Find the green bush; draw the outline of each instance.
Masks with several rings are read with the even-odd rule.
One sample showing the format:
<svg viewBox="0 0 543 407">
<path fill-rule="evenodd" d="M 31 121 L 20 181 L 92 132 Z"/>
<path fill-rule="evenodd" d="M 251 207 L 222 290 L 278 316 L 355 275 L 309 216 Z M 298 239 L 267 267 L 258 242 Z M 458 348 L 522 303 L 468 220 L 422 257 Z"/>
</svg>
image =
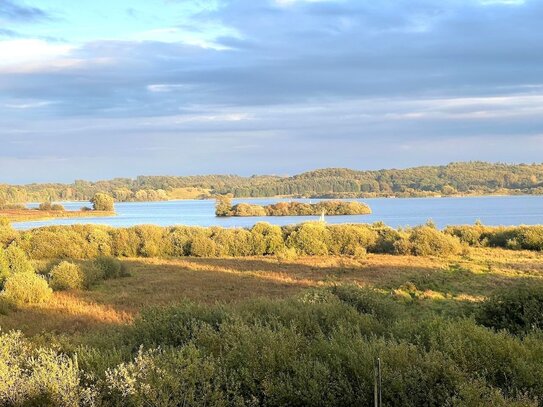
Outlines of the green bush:
<svg viewBox="0 0 543 407">
<path fill-rule="evenodd" d="M 9 263 L 5 251 L 1 246 L 0 249 L 0 291 L 3 286 L 5 279 L 9 276 L 10 272 Z"/>
<path fill-rule="evenodd" d="M 377 240 L 372 250 L 377 253 L 394 254 L 409 254 L 409 249 L 408 234 L 402 231 L 393 229 L 389 227 L 378 225 L 380 226 L 373 226 L 377 233 Z"/>
<path fill-rule="evenodd" d="M 318 255 L 320 256 L 329 254 L 330 237 L 331 238 L 328 228 L 322 222 L 308 222 L 296 227 L 291 233 L 287 240 L 287 246 L 296 249 L 300 254 L 307 255 Z"/>
<path fill-rule="evenodd" d="M 252 238 L 251 242 L 252 248 L 252 253 L 255 255 L 271 255 L 275 254 L 285 247 L 281 227 L 264 222 L 257 222 L 251 229 L 251 234 Z"/>
<path fill-rule="evenodd" d="M 34 269 L 31 263 L 23 250 L 17 246 L 12 244 L 5 251 L 5 256 L 7 260 L 9 267 L 9 274 L 24 273 L 33 273 Z"/>
<path fill-rule="evenodd" d="M 6 247 L 12 243 L 18 236 L 18 231 L 14 230 L 7 218 L 0 217 L 0 247 Z"/>
<path fill-rule="evenodd" d="M 412 254 L 418 256 L 441 255 L 448 255 L 461 253 L 462 247 L 457 237 L 446 234 L 443 233 L 431 226 L 420 226 L 413 229 L 410 234 L 409 239 L 410 250 Z"/>
<path fill-rule="evenodd" d="M 83 273 L 78 265 L 65 261 L 63 261 L 51 269 L 49 281 L 51 288 L 58 291 L 62 290 L 77 289 L 82 288 L 84 284 L 84 277 Z"/>
<path fill-rule="evenodd" d="M 114 257 L 110 256 L 98 256 L 94 261 L 94 266 L 103 273 L 103 278 L 107 279 L 116 278 L 120 277 L 122 268 L 119 260 Z"/>
<path fill-rule="evenodd" d="M 330 239 L 330 253 L 338 255 L 344 255 L 359 256 L 369 249 L 374 247 L 377 241 L 378 236 L 377 232 L 364 225 L 335 225 L 328 227 L 331 236 Z"/>
<path fill-rule="evenodd" d="M 107 405 L 123 407 L 138 406 L 198 406 L 223 407 L 228 405 L 227 396 L 219 386 L 221 375 L 219 367 L 212 358 L 205 357 L 195 347 L 191 346 L 176 350 L 170 349 L 166 351 L 162 350 L 139 351 L 133 361 L 121 364 L 114 368 L 107 371 L 105 380 L 107 395 Z"/>
<path fill-rule="evenodd" d="M 92 390 L 84 388 L 80 383 L 80 373 L 75 360 L 48 349 L 37 348 L 24 339 L 20 332 L 12 332 L 8 333 L 0 333 L 0 383 L 0 406 L 54 406 L 63 407 L 90 406 L 94 405 L 94 395 Z"/>
<path fill-rule="evenodd" d="M 3 295 L 7 300 L 16 305 L 31 304 L 36 304 L 46 302 L 51 298 L 52 291 L 47 282 L 44 278 L 33 273 L 16 273 L 10 275 L 5 281 Z"/>
<path fill-rule="evenodd" d="M 477 319 L 480 324 L 499 330 L 504 329 L 515 334 L 519 334 L 526 333 L 534 329 L 543 329 L 543 285 L 537 283 L 527 285 L 523 285 L 498 291 L 481 304 L 480 310 Z"/>
<path fill-rule="evenodd" d="M 193 237 L 190 243 L 190 255 L 197 257 L 214 257 L 218 254 L 218 249 L 216 244 L 210 237 L 198 235 Z"/>
<path fill-rule="evenodd" d="M 84 288 L 88 289 L 92 287 L 101 281 L 105 279 L 105 274 L 104 270 L 96 265 L 95 262 L 89 262 L 82 265 L 81 269 L 83 276 L 83 284 Z"/>
<path fill-rule="evenodd" d="M 225 228 L 213 227 L 211 229 L 212 233 L 211 238 L 216 245 L 216 255 L 220 257 L 230 256 L 231 257 L 240 257 L 247 256 L 252 254 L 251 247 L 251 234 L 248 230 L 236 228 L 229 229 Z"/>
</svg>

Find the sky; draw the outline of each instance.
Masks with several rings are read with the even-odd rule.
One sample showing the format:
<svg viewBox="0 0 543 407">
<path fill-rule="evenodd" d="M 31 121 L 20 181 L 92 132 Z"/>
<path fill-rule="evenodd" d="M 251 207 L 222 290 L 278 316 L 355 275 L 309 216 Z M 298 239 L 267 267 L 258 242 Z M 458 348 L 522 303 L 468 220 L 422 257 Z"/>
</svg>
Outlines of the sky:
<svg viewBox="0 0 543 407">
<path fill-rule="evenodd" d="M 542 162 L 543 146 L 543 0 L 35 0 L 0 0 L 0 183 L 65 182 L 145 175 L 264 174 L 290 175 L 317 168 L 342 167 L 357 169 L 401 168 L 461 161 Z"/>
</svg>

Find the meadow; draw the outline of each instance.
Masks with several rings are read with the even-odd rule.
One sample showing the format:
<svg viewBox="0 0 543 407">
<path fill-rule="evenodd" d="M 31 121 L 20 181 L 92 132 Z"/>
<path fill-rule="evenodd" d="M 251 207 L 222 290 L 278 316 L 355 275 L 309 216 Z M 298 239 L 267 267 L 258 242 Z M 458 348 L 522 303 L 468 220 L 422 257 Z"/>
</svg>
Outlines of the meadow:
<svg viewBox="0 0 543 407">
<path fill-rule="evenodd" d="M 384 406 L 535 406 L 543 404 L 543 280 L 543 235 L 539 227 L 492 228 L 481 225 L 452 227 L 440 232 L 430 224 L 407 230 L 395 230 L 380 224 L 328 226 L 319 222 L 283 228 L 260 223 L 251 229 L 133 227 L 124 229 L 90 226 L 55 227 L 17 232 L 4 223 L 0 230 L 4 256 L 5 281 L 0 310 L 0 405 L 103 406 L 281 406 L 285 405 L 346 406 L 373 405 L 375 360 L 381 358 Z M 24 275 L 47 282 L 33 302 L 14 294 L 12 282 Z"/>
</svg>

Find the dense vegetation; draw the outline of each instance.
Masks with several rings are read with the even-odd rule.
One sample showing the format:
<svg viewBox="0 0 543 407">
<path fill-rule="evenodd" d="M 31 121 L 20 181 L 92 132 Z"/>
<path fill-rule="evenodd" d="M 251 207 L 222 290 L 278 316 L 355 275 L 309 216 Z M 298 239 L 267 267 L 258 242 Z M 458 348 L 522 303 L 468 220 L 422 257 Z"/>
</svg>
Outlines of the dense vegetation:
<svg viewBox="0 0 543 407">
<path fill-rule="evenodd" d="M 365 204 L 357 202 L 331 201 L 323 201 L 316 203 L 288 202 L 282 202 L 266 205 L 260 205 L 245 203 L 240 203 L 232 206 L 231 198 L 227 196 L 218 196 L 216 204 L 216 216 L 223 217 L 228 217 L 235 216 L 239 217 L 262 216 L 317 216 L 323 214 L 331 216 L 336 215 L 362 215 L 371 213 L 371 209 Z"/>
<path fill-rule="evenodd" d="M 473 275 L 455 262 L 472 258 L 471 250 L 531 250 L 534 256 L 543 250 L 543 226 L 519 227 L 454 226 L 440 232 L 431 223 L 400 231 L 382 225 L 328 225 L 319 222 L 283 227 L 260 223 L 249 229 L 138 226 L 127 228 L 82 225 L 49 227 L 18 232 L 3 220 L 0 225 L 0 313 L 15 320 L 37 309 L 59 314 L 59 307 L 79 292 L 93 292 L 100 299 L 106 286 L 128 274 L 126 257 L 171 258 L 193 256 L 209 262 L 209 257 L 252 257 L 259 271 L 275 255 L 282 278 L 288 281 L 289 259 L 298 256 L 326 256 L 302 273 L 305 288 L 309 275 L 321 275 L 319 284 L 283 298 L 258 298 L 225 304 L 209 304 L 187 301 L 174 292 L 176 304 L 146 307 L 127 324 L 106 328 L 95 335 L 71 338 L 48 331 L 30 338 L 17 331 L 3 331 L 0 336 L 0 405 L 13 406 L 281 406 L 285 405 L 346 406 L 371 405 L 374 394 L 374 363 L 378 357 L 382 362 L 383 404 L 393 406 L 543 406 L 543 284 L 537 270 L 523 269 L 519 260 L 506 260 L 525 281 L 492 292 L 483 302 L 474 295 L 453 297 L 438 293 L 448 285 L 482 287 L 482 281 L 499 281 L 490 264 L 483 263 L 483 273 Z M 403 254 L 422 261 L 426 268 L 412 272 L 413 259 L 369 273 L 388 275 L 389 283 L 380 289 L 342 283 L 341 277 L 366 268 L 367 256 L 385 256 L 366 253 L 388 253 L 388 264 Z M 215 280 L 219 269 L 240 283 L 252 277 L 245 271 L 223 265 L 218 269 L 207 269 L 201 262 L 198 273 Z M 452 260 L 451 269 L 430 273 L 429 255 Z M 134 288 L 137 297 L 159 289 L 156 278 L 151 275 L 146 285 Z M 346 266 L 331 275 L 325 273 L 325 264 L 339 255 Z M 112 292 L 115 299 L 128 294 L 117 291 L 138 277 L 134 273 Z M 397 285 L 399 269 L 410 274 L 409 280 Z M 86 318 L 97 318 L 99 314 L 88 312 Z M 172 273 L 171 266 L 163 266 L 166 273 Z M 518 252 L 528 258 L 531 252 Z"/>
<path fill-rule="evenodd" d="M 282 300 L 259 299 L 230 305 L 203 305 L 189 302 L 167 307 L 146 308 L 130 326 L 101 340 L 107 347 L 99 343 L 60 348 L 34 344 L 18 332 L 0 333 L 0 404 L 5 405 L 93 406 L 282 406 L 286 405 L 315 406 L 352 406 L 371 405 L 374 394 L 374 362 L 380 357 L 382 368 L 383 405 L 396 406 L 538 406 L 543 392 L 543 336 L 537 329 L 518 335 L 481 326 L 466 314 L 453 317 L 430 315 L 413 299 L 353 286 L 337 285 L 326 288 L 307 290 L 296 296 Z"/>
<path fill-rule="evenodd" d="M 187 176 L 140 176 L 135 179 L 121 178 L 106 181 L 90 182 L 78 180 L 71 184 L 34 184 L 21 186 L 0 185 L 0 204 L 37 201 L 89 200 L 98 192 L 106 193 L 113 196 L 117 202 L 130 201 L 153 201 L 184 197 L 210 197 L 216 194 L 232 194 L 236 197 L 250 197 L 295 196 L 336 198 L 387 196 L 421 196 L 467 194 L 543 194 L 543 164 L 525 164 L 515 165 L 478 162 L 467 163 L 454 163 L 444 166 L 419 167 L 399 170 L 393 169 L 373 171 L 358 171 L 346 169 L 322 169 L 290 177 L 268 176 L 244 177 L 229 175 Z"/>
<path fill-rule="evenodd" d="M 50 226 L 26 231 L 14 231 L 6 221 L 0 223 L 0 244 L 6 246 L 15 245 L 23 249 L 32 259 L 91 258 L 101 255 L 121 257 L 170 257 L 189 256 L 202 257 L 280 255 L 291 253 L 299 255 L 358 255 L 364 252 L 395 254 L 408 254 L 420 256 L 458 254 L 468 247 L 498 247 L 516 250 L 528 250 L 543 251 L 543 226 L 491 227 L 478 224 L 470 226 L 451 226 L 440 232 L 432 223 L 408 229 L 394 229 L 379 223 L 368 225 L 362 224 L 329 225 L 319 222 L 310 222 L 282 227 L 260 222 L 249 229 L 234 229 L 215 227 L 196 227 L 182 226 L 164 227 L 145 225 L 123 228 L 93 225 Z"/>
</svg>

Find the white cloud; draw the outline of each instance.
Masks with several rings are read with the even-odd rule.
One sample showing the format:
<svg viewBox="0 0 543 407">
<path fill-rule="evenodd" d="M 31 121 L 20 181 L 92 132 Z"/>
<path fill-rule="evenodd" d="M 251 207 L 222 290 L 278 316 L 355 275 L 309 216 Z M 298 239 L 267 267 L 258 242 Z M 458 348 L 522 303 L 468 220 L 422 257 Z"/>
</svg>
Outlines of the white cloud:
<svg viewBox="0 0 543 407">
<path fill-rule="evenodd" d="M 14 109 L 30 109 L 44 107 L 55 104 L 58 102 L 50 101 L 25 101 L 23 102 L 16 102 L 4 104 L 4 107 Z"/>
<path fill-rule="evenodd" d="M 62 44 L 52 44 L 46 41 L 38 39 L 15 39 L 13 40 L 0 41 L 0 54 L 2 57 L 0 60 L 0 66 L 18 65 L 28 63 L 36 63 L 54 60 L 68 55 L 76 48 L 72 45 Z"/>
<path fill-rule="evenodd" d="M 188 90 L 194 87 L 192 85 L 180 84 L 152 84 L 147 86 L 147 90 L 150 92 L 155 93 L 167 93 L 175 91 L 184 90 Z"/>
</svg>

